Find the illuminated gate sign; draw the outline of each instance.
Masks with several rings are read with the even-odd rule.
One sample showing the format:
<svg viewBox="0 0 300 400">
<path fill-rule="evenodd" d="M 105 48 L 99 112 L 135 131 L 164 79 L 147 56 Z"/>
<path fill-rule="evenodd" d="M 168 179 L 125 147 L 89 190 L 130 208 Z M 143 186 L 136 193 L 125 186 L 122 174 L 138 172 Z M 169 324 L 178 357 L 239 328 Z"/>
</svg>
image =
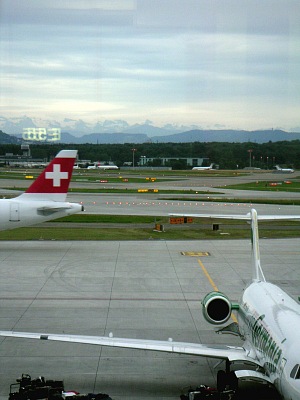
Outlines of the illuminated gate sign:
<svg viewBox="0 0 300 400">
<path fill-rule="evenodd" d="M 23 140 L 32 141 L 41 141 L 52 142 L 61 140 L 61 129 L 59 128 L 48 128 L 50 129 L 42 128 L 23 128 L 23 132 L 22 136 Z"/>
</svg>

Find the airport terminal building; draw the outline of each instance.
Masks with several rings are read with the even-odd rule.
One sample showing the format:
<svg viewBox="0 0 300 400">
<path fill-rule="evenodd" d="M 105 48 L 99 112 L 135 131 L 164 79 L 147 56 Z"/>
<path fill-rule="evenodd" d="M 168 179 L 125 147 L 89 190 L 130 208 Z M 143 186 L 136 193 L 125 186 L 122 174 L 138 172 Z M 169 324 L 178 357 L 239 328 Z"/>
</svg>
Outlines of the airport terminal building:
<svg viewBox="0 0 300 400">
<path fill-rule="evenodd" d="M 185 163 L 187 167 L 196 167 L 201 166 L 204 164 L 209 163 L 209 158 L 205 158 L 179 157 L 166 157 L 158 158 L 160 157 L 155 158 L 155 157 L 150 158 L 141 156 L 140 161 L 140 166 L 146 166 L 156 164 L 154 165 L 161 166 L 169 166 L 175 162 L 180 162 Z"/>
</svg>

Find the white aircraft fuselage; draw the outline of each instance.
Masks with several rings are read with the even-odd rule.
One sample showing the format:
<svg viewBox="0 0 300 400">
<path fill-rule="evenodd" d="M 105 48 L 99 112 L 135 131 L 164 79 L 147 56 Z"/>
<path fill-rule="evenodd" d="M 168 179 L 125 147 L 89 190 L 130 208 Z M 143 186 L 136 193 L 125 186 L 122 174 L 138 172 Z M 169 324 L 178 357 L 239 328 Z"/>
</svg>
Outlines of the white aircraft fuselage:
<svg viewBox="0 0 300 400">
<path fill-rule="evenodd" d="M 276 164 L 276 168 L 277 172 L 287 173 L 291 173 L 295 172 L 294 169 L 288 168 L 282 168 L 277 165 Z"/>
<path fill-rule="evenodd" d="M 245 289 L 238 313 L 239 329 L 242 336 L 245 340 L 244 347 L 249 349 L 251 355 L 258 363 L 269 377 L 270 381 L 283 396 L 286 400 L 300 400 L 300 394 L 300 357 L 299 339 L 300 325 L 300 308 L 299 304 L 280 288 L 273 284 L 261 281 L 252 283 Z M 295 374 L 291 375 L 294 368 L 296 369 Z M 299 376 L 295 377 L 298 371 Z M 239 378 L 239 371 L 237 375 Z"/>
<path fill-rule="evenodd" d="M 213 169 L 213 164 L 214 166 L 213 162 L 210 166 L 204 167 L 193 167 L 192 170 L 198 171 L 202 171 L 209 170 Z"/>
<path fill-rule="evenodd" d="M 0 230 L 8 230 L 33 225 L 73 214 L 84 210 L 81 204 L 65 202 L 36 200 L 27 201 L 21 200 L 20 201 L 17 196 L 15 199 L 0 199 Z"/>
</svg>

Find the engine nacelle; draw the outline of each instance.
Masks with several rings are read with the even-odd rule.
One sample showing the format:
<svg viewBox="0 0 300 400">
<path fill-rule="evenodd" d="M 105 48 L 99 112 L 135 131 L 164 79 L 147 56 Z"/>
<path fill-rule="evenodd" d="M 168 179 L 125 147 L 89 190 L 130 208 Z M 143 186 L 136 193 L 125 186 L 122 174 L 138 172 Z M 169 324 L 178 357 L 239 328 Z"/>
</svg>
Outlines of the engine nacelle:
<svg viewBox="0 0 300 400">
<path fill-rule="evenodd" d="M 214 291 L 207 294 L 202 301 L 202 311 L 205 319 L 210 323 L 216 325 L 226 323 L 229 319 L 231 315 L 232 308 L 233 308 L 231 303 L 227 296 L 222 293 L 217 291 Z"/>
</svg>

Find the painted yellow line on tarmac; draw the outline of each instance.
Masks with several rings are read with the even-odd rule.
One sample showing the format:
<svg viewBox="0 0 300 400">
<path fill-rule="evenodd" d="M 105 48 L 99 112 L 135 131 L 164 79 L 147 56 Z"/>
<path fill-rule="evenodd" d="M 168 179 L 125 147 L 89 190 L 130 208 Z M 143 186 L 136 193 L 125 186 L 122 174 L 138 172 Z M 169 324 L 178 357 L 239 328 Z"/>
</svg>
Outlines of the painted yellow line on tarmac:
<svg viewBox="0 0 300 400">
<path fill-rule="evenodd" d="M 218 287 L 215 284 L 213 280 L 210 276 L 208 272 L 200 259 L 197 260 L 201 268 L 211 285 L 215 291 L 219 291 Z"/>
<path fill-rule="evenodd" d="M 208 272 L 204 265 L 200 259 L 197 260 L 197 261 L 206 277 L 210 283 L 215 292 L 220 290 L 218 288 L 211 277 Z M 232 313 L 231 312 L 231 317 L 233 321 L 237 323 L 238 322 L 236 316 Z"/>
</svg>

